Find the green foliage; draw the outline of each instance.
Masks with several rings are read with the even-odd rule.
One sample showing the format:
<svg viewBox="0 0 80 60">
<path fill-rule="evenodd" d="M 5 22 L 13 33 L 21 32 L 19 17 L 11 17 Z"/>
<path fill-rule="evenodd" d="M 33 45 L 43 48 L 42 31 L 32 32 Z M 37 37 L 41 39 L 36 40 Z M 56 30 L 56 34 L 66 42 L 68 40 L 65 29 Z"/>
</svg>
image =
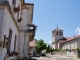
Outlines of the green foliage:
<svg viewBox="0 0 80 60">
<path fill-rule="evenodd" d="M 77 49 L 73 49 L 76 50 L 80 50 L 80 48 L 75 48 Z"/>
<path fill-rule="evenodd" d="M 66 49 L 67 52 L 69 49 Z"/>
<path fill-rule="evenodd" d="M 61 50 L 55 49 L 54 48 L 54 52 L 64 52 L 66 50 L 59 49 Z"/>
<path fill-rule="evenodd" d="M 49 53 L 51 50 L 51 48 L 49 44 L 46 48 L 46 53 Z"/>
<path fill-rule="evenodd" d="M 36 46 L 36 52 L 40 53 L 42 50 L 46 49 L 47 44 L 44 42 L 45 41 L 41 39 L 37 41 Z"/>
<path fill-rule="evenodd" d="M 54 52 L 54 48 L 53 50 L 51 46 L 51 52 Z"/>
<path fill-rule="evenodd" d="M 80 56 L 78 56 L 78 59 L 80 59 Z"/>
<path fill-rule="evenodd" d="M 60 52 L 64 52 L 66 50 L 61 50 L 63 49 L 59 50 Z"/>
</svg>

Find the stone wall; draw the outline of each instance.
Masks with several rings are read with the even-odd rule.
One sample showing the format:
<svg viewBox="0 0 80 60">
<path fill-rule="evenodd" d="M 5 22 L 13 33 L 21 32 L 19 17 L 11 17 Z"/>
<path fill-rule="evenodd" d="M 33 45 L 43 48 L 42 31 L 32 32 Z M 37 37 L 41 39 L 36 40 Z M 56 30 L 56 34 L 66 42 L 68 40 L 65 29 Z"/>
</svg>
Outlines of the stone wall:
<svg viewBox="0 0 80 60">
<path fill-rule="evenodd" d="M 78 51 L 77 50 L 73 50 L 75 51 L 71 51 L 70 54 L 68 51 L 58 52 L 53 52 L 52 55 L 57 55 L 69 57 L 76 58 L 78 58 Z"/>
<path fill-rule="evenodd" d="M 52 55 L 58 55 L 63 56 L 67 56 L 67 52 L 65 51 L 63 52 L 53 52 Z"/>
</svg>

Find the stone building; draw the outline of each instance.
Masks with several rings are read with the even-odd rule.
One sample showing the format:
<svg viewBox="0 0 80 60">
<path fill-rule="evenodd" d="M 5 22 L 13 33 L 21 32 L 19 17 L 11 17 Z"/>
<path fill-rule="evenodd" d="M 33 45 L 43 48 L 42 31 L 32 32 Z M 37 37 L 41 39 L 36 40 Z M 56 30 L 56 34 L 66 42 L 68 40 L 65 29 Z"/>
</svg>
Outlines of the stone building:
<svg viewBox="0 0 80 60">
<path fill-rule="evenodd" d="M 37 41 L 35 38 L 34 40 L 29 43 L 29 47 L 30 49 L 29 50 L 30 56 L 36 56 L 36 47 L 35 49 Z"/>
<path fill-rule="evenodd" d="M 6 57 L 10 58 L 12 56 L 8 56 L 12 53 L 11 52 L 15 51 L 19 53 L 20 53 L 19 56 L 20 58 L 27 57 L 28 57 L 28 54 L 29 50 L 28 52 L 29 48 L 29 42 L 33 40 L 35 35 L 36 26 L 33 24 L 32 25 L 33 12 L 34 4 L 30 3 L 25 3 L 25 1 L 23 0 L 0 0 L 0 60 L 2 60 L 6 59 Z M 32 30 L 31 28 L 32 26 Z"/>
<path fill-rule="evenodd" d="M 52 31 L 52 48 L 55 49 L 61 49 L 66 50 L 67 49 L 71 50 L 75 49 L 80 48 L 80 35 L 71 37 L 64 37 L 63 32 L 63 30 L 62 30 L 57 27 L 57 28 Z"/>
<path fill-rule="evenodd" d="M 57 28 L 52 31 L 52 46 L 54 49 L 58 49 L 58 42 L 56 41 L 60 41 L 58 40 L 63 39 L 63 30 L 62 30 L 57 27 Z"/>
</svg>

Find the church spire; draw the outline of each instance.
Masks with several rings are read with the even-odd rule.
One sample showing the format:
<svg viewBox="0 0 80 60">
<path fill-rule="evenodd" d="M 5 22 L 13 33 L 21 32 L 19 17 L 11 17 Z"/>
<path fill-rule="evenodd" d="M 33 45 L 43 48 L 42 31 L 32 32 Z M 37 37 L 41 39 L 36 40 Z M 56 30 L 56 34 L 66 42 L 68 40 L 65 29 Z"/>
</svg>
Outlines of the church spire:
<svg viewBox="0 0 80 60">
<path fill-rule="evenodd" d="M 57 30 L 58 28 L 58 23 L 57 25 Z"/>
</svg>

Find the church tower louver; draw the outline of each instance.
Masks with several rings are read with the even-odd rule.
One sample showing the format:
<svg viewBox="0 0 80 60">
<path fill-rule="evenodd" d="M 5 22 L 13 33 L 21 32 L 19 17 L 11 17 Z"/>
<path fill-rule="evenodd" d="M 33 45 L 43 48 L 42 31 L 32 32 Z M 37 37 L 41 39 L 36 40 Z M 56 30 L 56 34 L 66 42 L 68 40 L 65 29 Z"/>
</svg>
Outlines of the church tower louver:
<svg viewBox="0 0 80 60">
<path fill-rule="evenodd" d="M 52 48 L 54 49 L 58 49 L 58 45 L 57 41 L 63 38 L 63 30 L 59 29 L 57 25 L 57 28 L 52 31 Z"/>
</svg>

